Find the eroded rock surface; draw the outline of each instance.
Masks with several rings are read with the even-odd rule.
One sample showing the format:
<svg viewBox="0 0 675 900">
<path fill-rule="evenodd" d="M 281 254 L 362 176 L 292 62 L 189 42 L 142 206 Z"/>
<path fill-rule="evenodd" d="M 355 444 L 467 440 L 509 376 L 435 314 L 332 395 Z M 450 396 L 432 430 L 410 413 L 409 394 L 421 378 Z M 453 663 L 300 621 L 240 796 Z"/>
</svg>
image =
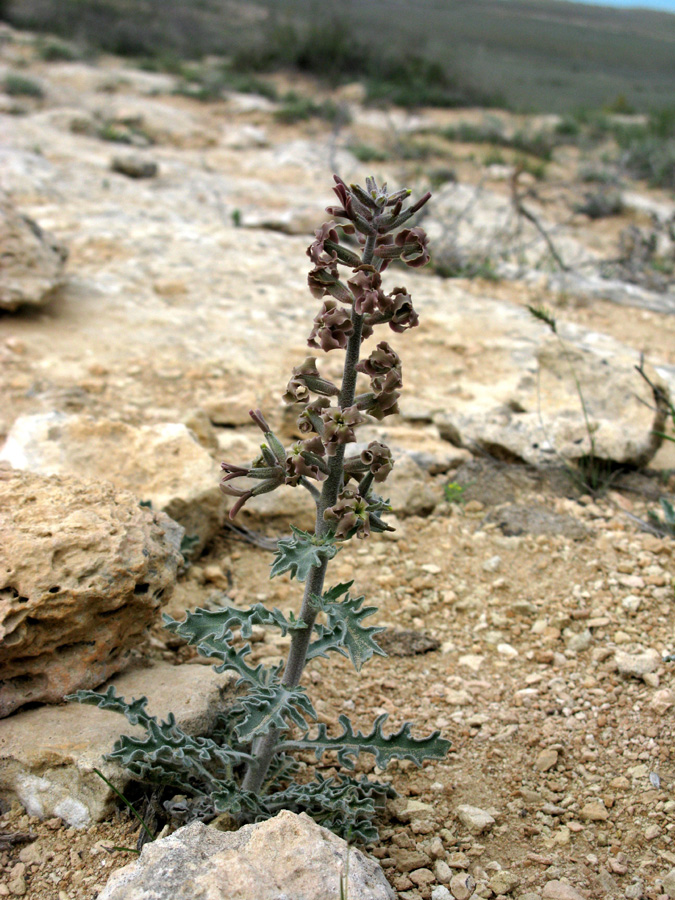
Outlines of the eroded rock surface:
<svg viewBox="0 0 675 900">
<path fill-rule="evenodd" d="M 53 292 L 63 282 L 63 273 L 67 252 L 65 247 L 30 218 L 21 214 L 6 198 L 0 197 L 0 245 L 2 249 L 2 258 L 0 266 L 0 310 L 12 311 L 23 305 L 41 306 L 49 300 Z"/>
<path fill-rule="evenodd" d="M 153 509 L 161 510 L 184 527 L 186 535 L 197 539 L 193 553 L 199 553 L 223 522 L 225 501 L 218 485 L 220 476 L 217 464 L 184 424 L 174 423 L 137 427 L 111 420 L 98 420 L 85 416 L 69 416 L 55 412 L 19 418 L 14 424 L 0 453 L 0 459 L 10 463 L 14 468 L 28 470 L 42 475 L 63 474 L 110 482 L 120 489 L 132 491 L 140 501 L 149 502 Z"/>
<path fill-rule="evenodd" d="M 274 818 L 262 823 L 245 826 L 235 832 L 223 833 L 197 822 L 180 829 L 168 837 L 145 845 L 139 860 L 114 873 L 98 900 L 224 900 L 235 897 L 239 900 L 279 900 L 284 897 L 300 900 L 324 900 L 339 896 L 341 875 L 349 858 L 346 896 L 351 900 L 394 900 L 395 895 L 377 863 L 330 832 L 314 823 L 307 815 L 283 811 Z"/>
<path fill-rule="evenodd" d="M 142 641 L 146 627 L 153 622 L 173 589 L 181 557 L 179 548 L 183 530 L 165 514 L 141 508 L 133 494 L 118 491 L 109 483 L 83 482 L 71 477 L 47 477 L 0 468 L 0 716 L 6 716 L 28 702 L 58 702 L 75 689 L 95 687 L 128 665 L 131 650 Z"/>
</svg>

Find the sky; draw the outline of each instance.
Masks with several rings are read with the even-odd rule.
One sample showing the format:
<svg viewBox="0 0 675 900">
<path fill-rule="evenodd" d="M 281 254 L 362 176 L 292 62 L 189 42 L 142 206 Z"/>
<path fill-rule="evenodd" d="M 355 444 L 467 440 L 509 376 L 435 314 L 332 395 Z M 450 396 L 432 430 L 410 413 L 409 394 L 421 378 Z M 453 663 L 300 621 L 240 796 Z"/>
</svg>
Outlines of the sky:
<svg viewBox="0 0 675 900">
<path fill-rule="evenodd" d="M 639 7 L 662 10 L 675 13 L 675 0 L 583 0 L 581 1 L 598 5 L 620 7 Z"/>
</svg>

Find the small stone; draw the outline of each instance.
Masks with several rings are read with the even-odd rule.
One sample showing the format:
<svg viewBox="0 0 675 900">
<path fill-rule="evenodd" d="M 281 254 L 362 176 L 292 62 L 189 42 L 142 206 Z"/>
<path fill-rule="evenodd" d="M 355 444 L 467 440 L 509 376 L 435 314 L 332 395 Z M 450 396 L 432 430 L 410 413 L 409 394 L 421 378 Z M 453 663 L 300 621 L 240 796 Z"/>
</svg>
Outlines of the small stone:
<svg viewBox="0 0 675 900">
<path fill-rule="evenodd" d="M 662 832 L 658 825 L 651 825 L 646 828 L 644 833 L 645 839 L 649 841 L 654 840 L 660 836 Z"/>
<path fill-rule="evenodd" d="M 437 860 L 443 858 L 445 854 L 445 849 L 441 840 L 437 835 L 429 844 L 427 851 L 430 857 Z M 440 790 L 443 790 L 443 785 L 440 785 Z M 431 787 L 433 790 L 434 786 L 432 783 Z"/>
<path fill-rule="evenodd" d="M 589 821 L 607 821 L 609 814 L 602 800 L 596 800 L 585 804 L 580 813 L 581 817 Z"/>
<path fill-rule="evenodd" d="M 8 885 L 11 894 L 17 896 L 24 896 L 27 892 L 27 886 L 25 878 L 22 875 L 10 881 Z"/>
<path fill-rule="evenodd" d="M 395 849 L 392 853 L 392 857 L 396 864 L 397 871 L 401 873 L 409 873 L 414 870 L 424 868 L 431 862 L 426 853 L 419 850 Z"/>
<path fill-rule="evenodd" d="M 420 868 L 413 871 L 409 872 L 409 877 L 412 882 L 419 887 L 429 887 L 430 885 L 435 883 L 436 879 L 434 873 L 427 868 Z"/>
<path fill-rule="evenodd" d="M 520 884 L 520 878 L 516 875 L 507 871 L 503 870 L 495 873 L 489 880 L 489 888 L 496 894 L 509 894 Z"/>
<path fill-rule="evenodd" d="M 673 868 L 662 878 L 663 891 L 671 898 L 675 898 L 675 868 Z"/>
<path fill-rule="evenodd" d="M 567 641 L 567 649 L 568 649 L 574 652 L 582 652 L 588 649 L 592 642 L 592 635 L 589 629 L 585 629 L 582 633 L 571 635 Z"/>
<path fill-rule="evenodd" d="M 461 873 L 452 877 L 450 884 L 450 890 L 455 900 L 468 900 L 474 892 L 476 887 L 476 881 L 472 875 L 465 873 Z"/>
<path fill-rule="evenodd" d="M 642 603 L 642 598 L 631 594 L 623 598 L 621 602 L 623 607 L 629 615 L 633 616 L 636 615 Z"/>
<path fill-rule="evenodd" d="M 431 564 L 423 564 L 420 568 L 425 572 L 429 574 L 436 575 L 440 574 L 443 570 L 438 565 L 429 563 Z"/>
<path fill-rule="evenodd" d="M 495 573 L 500 569 L 502 561 L 500 555 L 496 555 L 483 562 L 482 567 L 483 571 L 490 573 Z"/>
<path fill-rule="evenodd" d="M 457 807 L 456 813 L 457 817 L 470 833 L 476 835 L 491 830 L 495 823 L 495 819 L 487 812 L 477 807 L 469 805 L 461 805 Z"/>
<path fill-rule="evenodd" d="M 662 716 L 672 707 L 675 700 L 675 693 L 668 689 L 663 689 L 656 692 L 650 701 L 649 706 L 657 715 Z"/>
<path fill-rule="evenodd" d="M 617 650 L 615 656 L 616 661 L 619 674 L 625 677 L 632 677 L 644 679 L 644 676 L 655 672 L 661 663 L 661 658 L 659 653 L 655 650 L 650 649 L 640 654 L 630 654 L 623 651 Z"/>
<path fill-rule="evenodd" d="M 477 674 L 485 660 L 485 657 L 475 654 L 467 654 L 459 657 L 458 662 L 459 666 L 463 666 L 468 668 Z"/>
<path fill-rule="evenodd" d="M 558 751 L 548 748 L 540 752 L 534 764 L 536 769 L 541 772 L 546 772 L 553 768 L 558 763 Z"/>
<path fill-rule="evenodd" d="M 614 874 L 621 875 L 625 875 L 629 869 L 624 856 L 620 854 L 616 857 L 609 857 L 608 864 L 610 869 Z"/>
<path fill-rule="evenodd" d="M 641 879 L 637 879 L 634 883 L 628 886 L 625 890 L 624 894 L 627 900 L 641 900 L 644 892 L 644 884 Z"/>
<path fill-rule="evenodd" d="M 518 650 L 508 643 L 499 643 L 497 646 L 497 651 L 499 654 L 508 658 L 515 658 L 519 655 Z"/>
<path fill-rule="evenodd" d="M 134 179 L 146 179 L 155 177 L 158 173 L 158 167 L 157 163 L 144 157 L 139 154 L 127 154 L 113 157 L 110 167 L 112 171 Z"/>
<path fill-rule="evenodd" d="M 432 891 L 431 896 L 431 900 L 452 900 L 452 896 L 449 890 L 445 886 L 441 885 L 437 885 Z"/>
<path fill-rule="evenodd" d="M 544 886 L 543 893 L 544 900 L 584 900 L 584 897 L 573 887 L 565 882 L 556 880 L 552 880 L 547 882 Z"/>
<path fill-rule="evenodd" d="M 442 884 L 449 884 L 452 877 L 452 870 L 446 862 L 440 859 L 437 859 L 434 865 L 434 873 L 436 877 L 436 880 Z"/>
</svg>

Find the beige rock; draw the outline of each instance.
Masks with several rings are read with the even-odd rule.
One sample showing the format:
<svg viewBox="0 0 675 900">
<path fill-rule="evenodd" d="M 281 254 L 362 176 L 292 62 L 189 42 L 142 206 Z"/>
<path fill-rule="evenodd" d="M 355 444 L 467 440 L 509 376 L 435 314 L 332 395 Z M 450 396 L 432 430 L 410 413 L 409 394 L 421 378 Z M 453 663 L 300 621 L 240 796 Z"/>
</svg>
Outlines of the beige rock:
<svg viewBox="0 0 675 900">
<path fill-rule="evenodd" d="M 581 818 L 590 821 L 605 821 L 609 818 L 609 814 L 604 804 L 600 799 L 586 803 L 583 807 L 580 813 Z"/>
<path fill-rule="evenodd" d="M 181 556 L 179 551 L 182 529 L 165 514 L 142 509 L 132 494 L 116 490 L 111 484 L 85 483 L 71 477 L 47 477 L 0 468 L 0 667 L 0 717 L 29 702 L 57 702 L 75 689 L 95 687 L 128 665 L 130 651 L 144 639 L 145 628 L 156 619 L 173 588 Z"/>
<path fill-rule="evenodd" d="M 300 900 L 326 900 L 339 895 L 341 877 L 348 861 L 347 897 L 351 900 L 394 900 L 394 893 L 377 863 L 330 832 L 314 823 L 307 815 L 282 811 L 275 818 L 228 833 L 217 831 L 198 822 L 180 829 L 170 836 L 145 845 L 138 860 L 114 873 L 99 896 L 99 900 L 138 900 L 151 896 L 157 900 L 225 900 L 234 896 L 239 900 L 277 900 L 282 896 Z"/>
<path fill-rule="evenodd" d="M 63 274 L 67 251 L 55 238 L 42 230 L 36 222 L 18 212 L 8 200 L 0 197 L 0 245 L 2 249 L 2 264 L 0 268 L 0 309 L 12 311 L 23 305 L 42 306 L 50 300 L 53 293 L 63 282 Z"/>
<path fill-rule="evenodd" d="M 116 763 L 104 759 L 121 733 L 142 737 L 143 728 L 130 726 L 120 714 L 90 706 L 72 703 L 65 706 L 24 710 L 0 722 L 0 790 L 7 798 L 19 800 L 29 814 L 47 818 L 58 816 L 74 827 L 83 828 L 109 817 L 115 800 L 113 792 L 92 770 L 98 767 L 119 791 L 130 781 L 130 775 Z M 207 733 L 223 703 L 223 695 L 237 677 L 229 673 L 220 676 L 210 667 L 186 665 L 180 668 L 162 662 L 152 667 L 131 670 L 115 677 L 110 683 L 128 700 L 145 695 L 148 699 L 148 712 L 164 719 L 172 711 L 180 727 L 189 734 L 199 735 Z"/>
<path fill-rule="evenodd" d="M 619 674 L 625 677 L 633 677 L 643 679 L 647 675 L 654 673 L 658 668 L 661 662 L 660 654 L 655 650 L 650 649 L 642 653 L 634 654 L 618 650 L 616 651 L 615 658 Z"/>
<path fill-rule="evenodd" d="M 489 888 L 496 894 L 510 894 L 520 883 L 520 879 L 516 874 L 502 870 L 495 873 L 489 880 Z"/>
<path fill-rule="evenodd" d="M 463 872 L 452 877 L 450 881 L 450 890 L 455 900 L 468 900 L 474 892 L 476 887 L 476 882 L 473 875 Z"/>
<path fill-rule="evenodd" d="M 556 880 L 552 880 L 547 882 L 544 886 L 543 891 L 543 896 L 544 900 L 585 900 L 582 894 L 573 887 L 565 882 Z"/>
<path fill-rule="evenodd" d="M 538 771 L 545 772 L 553 768 L 558 763 L 558 753 L 555 749 L 546 748 L 539 753 L 535 762 L 535 767 Z"/>
<path fill-rule="evenodd" d="M 15 422 L 0 453 L 0 459 L 9 462 L 13 467 L 46 475 L 63 474 L 110 482 L 118 488 L 132 491 L 140 501 L 150 501 L 153 509 L 161 510 L 183 526 L 186 535 L 198 538 L 192 555 L 197 555 L 220 528 L 225 514 L 225 499 L 219 488 L 220 472 L 218 465 L 185 425 L 176 423 L 136 427 L 116 421 L 53 412 L 18 418 Z"/>
</svg>

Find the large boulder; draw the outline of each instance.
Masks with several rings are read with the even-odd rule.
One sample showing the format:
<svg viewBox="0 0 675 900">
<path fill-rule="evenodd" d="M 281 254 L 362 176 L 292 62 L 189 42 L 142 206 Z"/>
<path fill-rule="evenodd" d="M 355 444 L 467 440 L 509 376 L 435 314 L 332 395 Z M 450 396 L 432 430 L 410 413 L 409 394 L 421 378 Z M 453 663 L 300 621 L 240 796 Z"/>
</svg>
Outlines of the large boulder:
<svg viewBox="0 0 675 900">
<path fill-rule="evenodd" d="M 307 815 L 283 811 L 274 818 L 258 824 L 245 826 L 235 832 L 223 833 L 197 822 L 180 829 L 170 836 L 145 845 L 138 860 L 114 873 L 99 896 L 99 900 L 226 900 L 235 897 L 239 900 L 324 900 L 340 897 L 340 878 L 348 870 L 346 896 L 351 900 L 394 900 L 395 895 L 378 864 L 330 832 L 314 823 Z"/>
<path fill-rule="evenodd" d="M 145 629 L 157 618 L 161 605 L 167 601 L 175 583 L 177 568 L 182 559 L 179 549 L 183 530 L 165 514 L 141 508 L 133 494 L 116 490 L 110 483 L 86 482 L 70 477 L 47 477 L 0 468 L 0 718 L 31 702 L 59 702 L 72 690 L 95 687 L 128 665 L 132 649 L 144 639 Z"/>
<path fill-rule="evenodd" d="M 83 828 L 109 817 L 117 800 L 112 790 L 93 770 L 98 768 L 118 791 L 123 791 L 132 776 L 116 762 L 103 759 L 121 734 L 142 738 L 145 732 L 141 726 L 132 727 L 118 712 L 72 703 L 68 705 L 20 711 L 0 722 L 0 790 L 4 797 L 18 800 L 29 814 L 45 818 L 60 817 L 73 827 Z M 128 701 L 143 696 L 148 698 L 148 712 L 163 720 L 172 712 L 180 728 L 190 735 L 204 735 L 210 731 L 236 676 L 232 673 L 218 674 L 210 667 L 194 665 L 174 666 L 168 663 L 160 663 L 148 668 L 135 668 L 116 676 L 111 682 L 117 692 Z M 105 693 L 107 683 L 99 689 Z"/>
<path fill-rule="evenodd" d="M 49 301 L 53 293 L 63 283 L 63 274 L 67 251 L 54 237 L 43 231 L 37 223 L 17 211 L 8 199 L 0 197 L 0 246 L 2 250 L 2 259 L 0 265 L 0 310 L 13 311 L 23 305 L 41 306 Z"/>
<path fill-rule="evenodd" d="M 110 482 L 118 488 L 132 491 L 138 499 L 167 514 L 184 528 L 186 535 L 193 539 L 192 554 L 197 555 L 221 527 L 225 512 L 225 499 L 219 489 L 220 471 L 217 464 L 193 433 L 184 424 L 174 423 L 137 427 L 121 422 L 53 412 L 22 417 L 16 420 L 0 453 L 0 461 L 5 461 L 17 469 L 24 469 L 44 475 L 65 474 Z"/>
</svg>

